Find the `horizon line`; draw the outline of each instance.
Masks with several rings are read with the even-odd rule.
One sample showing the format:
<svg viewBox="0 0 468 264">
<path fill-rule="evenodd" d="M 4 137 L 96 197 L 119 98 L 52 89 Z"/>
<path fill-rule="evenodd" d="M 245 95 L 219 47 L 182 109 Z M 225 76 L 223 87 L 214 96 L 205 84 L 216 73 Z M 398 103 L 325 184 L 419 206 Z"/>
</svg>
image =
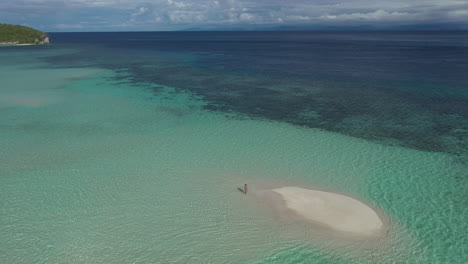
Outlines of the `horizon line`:
<svg viewBox="0 0 468 264">
<path fill-rule="evenodd" d="M 120 30 L 98 31 L 43 31 L 49 33 L 123 33 L 142 32 L 140 33 L 149 32 L 212 32 L 445 32 L 468 31 L 468 29 L 314 29 L 282 30 L 284 29 L 276 30 L 260 29 L 244 30 L 240 29 L 232 30 L 227 30 L 218 29 L 214 30 Z"/>
</svg>

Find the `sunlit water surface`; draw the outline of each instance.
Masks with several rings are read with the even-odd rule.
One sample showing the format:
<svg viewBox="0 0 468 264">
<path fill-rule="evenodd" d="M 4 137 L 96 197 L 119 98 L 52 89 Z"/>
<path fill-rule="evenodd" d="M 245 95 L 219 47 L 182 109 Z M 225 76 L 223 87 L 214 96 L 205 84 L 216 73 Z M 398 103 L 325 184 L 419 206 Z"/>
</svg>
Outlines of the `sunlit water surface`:
<svg viewBox="0 0 468 264">
<path fill-rule="evenodd" d="M 296 124 L 232 109 L 209 107 L 212 101 L 193 91 L 142 80 L 138 81 L 129 69 L 82 64 L 69 67 L 52 64 L 50 59 L 77 53 L 70 47 L 10 48 L 0 51 L 0 208 L 0 262 L 5 263 L 464 263 L 468 262 L 467 243 L 467 165 L 463 150 L 433 152 L 399 146 L 404 144 L 388 144 Z M 350 195 L 366 201 L 388 217 L 391 227 L 387 236 L 374 242 L 372 247 L 365 241 L 338 243 L 326 237 L 317 237 L 306 224 L 279 219 L 253 195 L 243 195 L 238 188 L 249 182 L 252 191 L 270 185 L 292 185 L 326 189 Z"/>
</svg>

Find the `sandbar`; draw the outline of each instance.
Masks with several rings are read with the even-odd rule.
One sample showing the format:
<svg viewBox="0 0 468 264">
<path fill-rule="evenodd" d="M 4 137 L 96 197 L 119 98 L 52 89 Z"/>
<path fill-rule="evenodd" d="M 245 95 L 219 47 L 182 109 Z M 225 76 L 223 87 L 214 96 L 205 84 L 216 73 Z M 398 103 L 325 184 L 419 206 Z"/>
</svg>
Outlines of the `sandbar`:
<svg viewBox="0 0 468 264">
<path fill-rule="evenodd" d="M 280 195 L 286 208 L 304 220 L 327 228 L 341 234 L 348 234 L 367 237 L 378 236 L 384 228 L 384 222 L 377 212 L 364 203 L 351 197 L 336 193 L 301 188 L 299 187 L 282 187 L 280 188 L 272 189 L 273 192 Z"/>
</svg>

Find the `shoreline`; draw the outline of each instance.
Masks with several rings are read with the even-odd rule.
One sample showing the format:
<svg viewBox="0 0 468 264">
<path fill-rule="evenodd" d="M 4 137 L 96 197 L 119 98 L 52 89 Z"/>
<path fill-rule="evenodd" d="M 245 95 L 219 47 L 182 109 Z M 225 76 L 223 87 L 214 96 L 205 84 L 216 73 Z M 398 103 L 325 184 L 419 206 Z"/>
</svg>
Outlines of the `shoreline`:
<svg viewBox="0 0 468 264">
<path fill-rule="evenodd" d="M 19 46 L 30 46 L 43 45 L 47 45 L 45 44 L 39 44 L 29 43 L 21 44 L 5 43 L 0 43 L 0 47 L 4 46 L 3 47 Z"/>
</svg>

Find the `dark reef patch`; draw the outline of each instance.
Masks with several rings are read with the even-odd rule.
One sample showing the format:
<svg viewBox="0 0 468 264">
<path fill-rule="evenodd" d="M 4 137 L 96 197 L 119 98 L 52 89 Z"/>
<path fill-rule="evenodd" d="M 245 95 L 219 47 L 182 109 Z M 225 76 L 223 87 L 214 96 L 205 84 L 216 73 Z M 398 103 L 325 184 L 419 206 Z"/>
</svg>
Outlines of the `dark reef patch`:
<svg viewBox="0 0 468 264">
<path fill-rule="evenodd" d="M 64 47 L 75 49 L 74 53 L 64 54 L 43 59 L 58 67 L 103 67 L 126 72 L 119 81 L 136 83 L 136 88 L 146 84 L 155 84 L 173 87 L 202 97 L 207 103 L 204 109 L 229 113 L 240 113 L 250 117 L 290 123 L 296 125 L 327 130 L 386 144 L 398 145 L 426 151 L 443 152 L 464 156 L 468 154 L 468 62 L 467 32 L 449 34 L 433 33 L 321 33 L 261 32 L 257 34 L 236 32 L 170 33 L 150 33 L 111 33 L 100 35 L 85 32 L 88 42 L 76 34 L 62 34 L 53 38 Z M 156 95 L 161 86 L 149 85 Z"/>
</svg>

